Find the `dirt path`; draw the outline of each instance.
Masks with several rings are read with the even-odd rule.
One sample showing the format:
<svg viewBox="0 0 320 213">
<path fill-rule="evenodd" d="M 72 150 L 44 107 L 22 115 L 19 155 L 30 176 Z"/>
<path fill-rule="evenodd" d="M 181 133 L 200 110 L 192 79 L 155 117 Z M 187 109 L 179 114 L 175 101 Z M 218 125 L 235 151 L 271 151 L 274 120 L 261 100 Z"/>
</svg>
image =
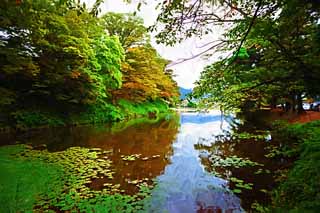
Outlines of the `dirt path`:
<svg viewBox="0 0 320 213">
<path fill-rule="evenodd" d="M 310 111 L 306 111 L 306 113 L 300 115 L 296 115 L 295 117 L 289 119 L 289 122 L 292 123 L 305 123 L 310 122 L 316 120 L 320 120 L 320 112 Z"/>
<path fill-rule="evenodd" d="M 320 120 L 320 112 L 312 111 L 305 111 L 305 113 L 299 115 L 295 114 L 290 114 L 286 113 L 279 109 L 275 109 L 273 110 L 272 111 L 272 116 L 271 120 L 278 120 L 278 119 L 282 120 L 286 120 L 290 123 L 306 123 L 317 120 Z"/>
</svg>

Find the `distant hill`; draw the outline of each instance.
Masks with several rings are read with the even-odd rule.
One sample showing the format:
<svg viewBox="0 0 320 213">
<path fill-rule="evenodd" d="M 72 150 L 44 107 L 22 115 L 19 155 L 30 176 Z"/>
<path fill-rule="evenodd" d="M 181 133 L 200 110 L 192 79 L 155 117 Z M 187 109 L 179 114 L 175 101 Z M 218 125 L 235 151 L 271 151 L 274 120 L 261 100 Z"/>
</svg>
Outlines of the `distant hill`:
<svg viewBox="0 0 320 213">
<path fill-rule="evenodd" d="M 179 86 L 180 95 L 180 99 L 185 99 L 187 94 L 192 93 L 192 89 L 188 89 L 180 87 Z"/>
</svg>

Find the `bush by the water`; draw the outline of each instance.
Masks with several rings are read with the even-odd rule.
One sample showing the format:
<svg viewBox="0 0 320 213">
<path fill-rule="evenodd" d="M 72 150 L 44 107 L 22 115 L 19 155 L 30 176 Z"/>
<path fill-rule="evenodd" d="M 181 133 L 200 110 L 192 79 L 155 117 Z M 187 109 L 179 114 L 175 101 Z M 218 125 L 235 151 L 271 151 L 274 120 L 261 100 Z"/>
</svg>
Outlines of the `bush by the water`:
<svg viewBox="0 0 320 213">
<path fill-rule="evenodd" d="M 166 112 L 169 110 L 168 105 L 164 102 L 160 100 L 154 101 L 155 102 L 136 103 L 135 103 L 123 99 L 119 100 L 119 105 L 122 111 L 122 113 L 126 115 L 135 117 L 136 116 L 143 115 L 147 115 L 150 113 L 156 114 Z"/>
<path fill-rule="evenodd" d="M 286 212 L 318 212 L 320 208 L 320 121 L 316 121 L 305 124 L 282 125 L 276 132 L 279 139 L 286 144 L 286 149 L 283 154 L 298 158 L 294 163 L 293 167 L 289 172 L 286 180 L 280 184 L 280 185 L 274 192 L 273 198 L 274 204 L 279 211 L 286 210 Z"/>
<path fill-rule="evenodd" d="M 136 185 L 139 189 L 139 193 L 133 196 L 120 193 L 119 184 L 111 184 L 98 191 L 91 189 L 88 184 L 94 179 L 102 175 L 107 178 L 113 179 L 113 173 L 111 169 L 112 161 L 105 156 L 101 158 L 104 153 L 102 150 L 95 148 L 90 149 L 77 147 L 73 147 L 63 151 L 50 153 L 46 150 L 35 150 L 29 146 L 23 145 L 13 145 L 0 147 L 0 207 L 0 212 L 6 212 L 10 213 L 19 212 L 57 212 L 55 210 L 71 212 L 136 212 L 142 209 L 146 198 L 149 196 L 150 187 L 143 183 Z"/>
<path fill-rule="evenodd" d="M 10 114 L 10 122 L 4 122 L 4 124 L 10 123 L 10 125 L 16 127 L 14 128 L 23 129 L 46 126 L 48 127 L 61 126 L 71 124 L 106 123 L 107 122 L 121 121 L 127 118 L 131 118 L 143 116 L 156 117 L 160 113 L 169 112 L 169 107 L 165 102 L 161 100 L 152 101 L 148 101 L 140 103 L 135 103 L 127 100 L 121 99 L 116 106 L 114 105 L 106 103 L 100 105 L 92 106 L 84 110 L 80 110 L 73 112 L 65 113 L 56 111 L 52 109 L 51 110 L 45 109 L 37 109 L 19 110 Z"/>
</svg>

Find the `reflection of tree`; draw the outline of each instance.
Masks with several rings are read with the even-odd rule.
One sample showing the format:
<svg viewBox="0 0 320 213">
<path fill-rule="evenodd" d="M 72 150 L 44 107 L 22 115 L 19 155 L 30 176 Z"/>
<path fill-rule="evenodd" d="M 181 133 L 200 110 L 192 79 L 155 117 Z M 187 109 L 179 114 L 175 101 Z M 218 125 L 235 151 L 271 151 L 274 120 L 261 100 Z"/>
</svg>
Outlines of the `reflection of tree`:
<svg viewBox="0 0 320 213">
<path fill-rule="evenodd" d="M 106 133 L 90 138 L 86 145 L 93 147 L 99 147 L 105 150 L 113 149 L 113 151 L 110 157 L 113 162 L 113 166 L 115 170 L 114 178 L 113 182 L 121 184 L 121 188 L 127 190 L 127 192 L 132 193 L 136 190 L 135 185 L 127 183 L 134 180 L 151 179 L 161 174 L 168 162 L 169 157 L 172 155 L 172 149 L 171 145 L 178 131 L 179 124 L 177 119 L 173 118 L 171 119 L 163 119 L 155 123 L 142 123 L 130 126 L 123 130 L 123 131 L 112 134 Z M 121 156 L 133 155 L 131 154 L 142 154 L 139 158 L 133 161 L 123 161 Z M 146 160 L 142 159 L 149 158 Z"/>
<path fill-rule="evenodd" d="M 131 192 L 137 190 L 133 184 L 129 184 L 126 180 L 134 180 L 147 178 L 151 179 L 161 174 L 168 162 L 169 157 L 173 154 L 171 144 L 175 139 L 179 126 L 179 118 L 175 114 L 158 120 L 151 120 L 147 121 L 143 119 L 138 121 L 132 121 L 126 125 L 121 126 L 121 131 L 112 131 L 112 128 L 101 126 L 85 126 L 65 128 L 53 128 L 44 130 L 25 133 L 9 138 L 12 142 L 17 141 L 27 143 L 31 143 L 40 148 L 47 148 L 40 144 L 47 144 L 48 151 L 59 151 L 76 146 L 96 148 L 100 148 L 103 150 L 113 150 L 109 157 L 113 162 L 112 167 L 115 171 L 113 183 L 121 183 L 121 187 Z M 141 154 L 141 157 L 133 161 L 123 161 L 120 155 L 130 155 L 133 154 Z M 102 188 L 104 183 L 111 180 L 107 179 L 102 179 L 96 182 L 95 188 Z M 148 160 L 141 159 L 148 156 Z"/>
<path fill-rule="evenodd" d="M 265 148 L 274 142 L 267 142 L 263 137 L 259 137 L 259 135 L 264 134 L 267 127 L 265 120 L 266 116 L 265 112 L 259 112 L 259 115 L 255 114 L 243 115 L 241 120 L 239 119 L 235 119 L 230 122 L 230 130 L 214 138 L 211 145 L 204 145 L 199 140 L 199 144 L 195 145 L 195 149 L 199 150 L 201 154 L 200 155 L 201 161 L 207 171 L 226 179 L 230 180 L 231 176 L 244 181 L 244 183 L 253 183 L 253 190 L 246 190 L 242 189 L 242 193 L 238 195 L 242 198 L 242 204 L 245 209 L 250 209 L 251 204 L 256 200 L 262 203 L 268 203 L 270 199 L 268 195 L 260 191 L 262 189 L 267 190 L 271 190 L 274 183 L 272 175 L 268 172 L 263 172 L 255 174 L 260 168 L 260 171 L 275 170 L 279 165 L 270 159 L 265 157 L 266 152 Z M 233 166 L 213 166 L 213 159 L 220 158 L 224 160 L 234 156 L 244 159 L 249 159 L 254 162 L 257 162 L 264 165 L 264 167 L 258 166 L 247 166 L 236 168 Z M 236 183 L 230 182 L 230 187 L 233 189 Z M 209 144 L 207 140 L 204 144 Z"/>
</svg>

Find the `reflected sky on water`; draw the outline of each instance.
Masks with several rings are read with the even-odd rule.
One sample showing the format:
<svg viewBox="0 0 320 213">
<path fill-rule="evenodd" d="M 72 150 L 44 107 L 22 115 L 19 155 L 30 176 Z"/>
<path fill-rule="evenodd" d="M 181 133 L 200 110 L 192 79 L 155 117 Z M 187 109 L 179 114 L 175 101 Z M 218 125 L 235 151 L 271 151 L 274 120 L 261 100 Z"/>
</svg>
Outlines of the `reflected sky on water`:
<svg viewBox="0 0 320 213">
<path fill-rule="evenodd" d="M 120 184 L 122 189 L 128 194 L 135 194 L 138 189 L 131 181 L 146 179 L 157 179 L 157 185 L 152 191 L 151 201 L 148 205 L 148 212 L 168 212 L 177 213 L 200 212 L 243 212 L 240 203 L 240 199 L 227 188 L 227 182 L 206 172 L 199 156 L 206 154 L 201 150 L 194 149 L 196 144 L 211 145 L 213 135 L 217 135 L 230 128 L 228 123 L 219 111 L 213 111 L 208 114 L 202 113 L 181 113 L 180 117 L 174 116 L 168 116 L 152 121 L 135 121 L 131 124 L 125 123 L 119 123 L 112 127 L 108 126 L 86 126 L 62 128 L 55 128 L 24 132 L 9 135 L 3 134 L 0 138 L 5 144 L 24 143 L 30 144 L 41 149 L 47 149 L 52 152 L 65 150 L 70 147 L 77 146 L 91 148 L 100 148 L 104 150 L 111 150 L 109 157 L 112 161 L 112 169 L 115 173 L 113 179 L 99 178 L 93 181 L 90 187 L 96 190 L 102 189 L 105 183 L 110 182 Z M 138 153 L 141 157 L 133 161 L 124 161 L 122 156 L 126 156 Z"/>
<path fill-rule="evenodd" d="M 175 141 L 172 146 L 173 148 L 173 154 L 170 159 L 171 163 L 165 167 L 164 173 L 157 178 L 158 184 L 152 193 L 152 197 L 149 212 L 171 212 L 175 213 L 200 212 L 243 212 L 240 203 L 240 199 L 227 189 L 227 182 L 224 180 L 207 173 L 202 165 L 199 157 L 200 153 L 194 146 L 199 143 L 210 143 L 209 140 L 199 140 L 202 139 L 210 139 L 214 135 L 221 134 L 223 129 L 228 129 L 228 123 L 221 119 L 220 111 L 214 111 L 209 114 L 199 113 L 181 113 L 180 118 L 181 124 L 179 132 Z"/>
</svg>

